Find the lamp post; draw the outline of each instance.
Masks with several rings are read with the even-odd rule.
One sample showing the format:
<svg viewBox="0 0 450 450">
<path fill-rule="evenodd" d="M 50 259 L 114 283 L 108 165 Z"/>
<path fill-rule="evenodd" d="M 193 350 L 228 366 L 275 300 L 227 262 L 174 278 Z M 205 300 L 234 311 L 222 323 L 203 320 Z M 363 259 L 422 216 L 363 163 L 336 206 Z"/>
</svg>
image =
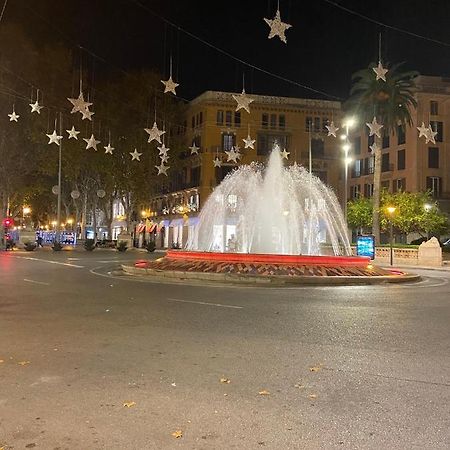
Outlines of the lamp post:
<svg viewBox="0 0 450 450">
<path fill-rule="evenodd" d="M 396 210 L 396 208 L 392 206 L 390 206 L 386 208 L 386 209 L 389 215 L 390 235 L 390 265 L 393 266 L 393 223 L 392 219 L 394 214 Z"/>
<path fill-rule="evenodd" d="M 349 118 L 345 118 L 343 124 L 345 128 L 345 135 L 342 135 L 341 138 L 344 142 L 342 148 L 344 151 L 344 168 L 345 166 L 344 175 L 344 185 L 343 208 L 345 222 L 347 225 L 347 209 L 348 187 L 348 167 L 352 160 L 349 156 L 349 152 L 351 148 L 351 144 L 349 138 L 349 130 L 356 124 L 356 120 L 352 117 L 347 117 Z"/>
</svg>

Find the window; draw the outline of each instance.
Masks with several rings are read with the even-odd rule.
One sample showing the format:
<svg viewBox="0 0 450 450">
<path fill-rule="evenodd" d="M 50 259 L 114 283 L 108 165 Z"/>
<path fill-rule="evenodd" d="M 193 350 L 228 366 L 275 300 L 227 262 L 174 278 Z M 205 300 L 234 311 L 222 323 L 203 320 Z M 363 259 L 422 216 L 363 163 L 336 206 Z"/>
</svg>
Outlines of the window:
<svg viewBox="0 0 450 450">
<path fill-rule="evenodd" d="M 216 169 L 216 184 L 218 184 L 235 168 L 232 166 L 226 166 L 224 165 Z"/>
<path fill-rule="evenodd" d="M 430 101 L 430 114 L 433 115 L 438 115 L 438 102 L 436 101 Z"/>
<path fill-rule="evenodd" d="M 375 160 L 374 155 L 373 157 L 369 157 L 367 160 L 367 174 L 373 174 L 374 172 L 374 164 Z"/>
<path fill-rule="evenodd" d="M 390 183 L 389 179 L 381 182 L 381 190 L 384 190 L 389 191 Z"/>
<path fill-rule="evenodd" d="M 382 165 L 381 163 L 382 169 L 381 167 L 382 172 L 386 172 L 390 170 L 389 153 L 386 153 L 382 154 Z"/>
<path fill-rule="evenodd" d="M 405 149 L 404 149 L 397 151 L 397 169 L 400 170 L 404 170 L 405 168 Z"/>
<path fill-rule="evenodd" d="M 362 176 L 361 175 L 361 169 L 362 161 L 361 159 L 357 159 L 356 161 L 355 159 L 352 169 L 352 175 L 350 175 L 354 178 Z"/>
<path fill-rule="evenodd" d="M 398 125 L 397 128 L 397 144 L 400 145 L 405 144 L 406 140 L 406 137 L 404 128 L 402 125 Z"/>
<path fill-rule="evenodd" d="M 359 137 L 355 137 L 353 141 L 353 150 L 355 155 L 357 155 L 361 154 L 361 137 L 357 136 Z"/>
<path fill-rule="evenodd" d="M 279 128 L 280 130 L 284 130 L 286 125 L 286 121 L 285 116 L 284 114 L 280 114 L 279 117 Z"/>
<path fill-rule="evenodd" d="M 369 183 L 370 184 L 364 184 L 364 197 L 366 197 L 368 198 L 373 196 L 373 193 L 374 185 Z"/>
<path fill-rule="evenodd" d="M 388 132 L 384 132 L 382 138 L 382 148 L 388 148 L 390 145 L 390 138 Z"/>
<path fill-rule="evenodd" d="M 426 177 L 426 184 L 427 190 L 431 191 L 433 197 L 438 197 L 441 195 L 442 183 L 442 179 L 439 177 Z"/>
<path fill-rule="evenodd" d="M 430 121 L 430 124 L 434 132 L 438 131 L 437 132 L 437 134 L 435 137 L 436 142 L 443 142 L 443 122 L 437 121 Z"/>
<path fill-rule="evenodd" d="M 277 125 L 277 115 L 275 114 L 271 114 L 270 117 L 270 128 L 272 129 L 276 129 Z"/>
<path fill-rule="evenodd" d="M 350 195 L 351 199 L 356 199 L 360 197 L 360 186 L 359 184 L 357 185 L 352 185 L 350 188 Z"/>
<path fill-rule="evenodd" d="M 312 117 L 308 117 L 310 116 L 306 117 L 305 124 L 305 131 L 312 131 L 311 126 L 312 128 Z"/>
<path fill-rule="evenodd" d="M 267 128 L 268 128 L 269 117 L 268 114 L 264 113 L 262 115 L 262 128 L 266 129 Z"/>
<path fill-rule="evenodd" d="M 312 158 L 319 158 L 324 156 L 324 141 L 321 139 L 320 139 L 315 138 L 311 139 L 311 148 Z"/>
<path fill-rule="evenodd" d="M 321 128 L 321 121 L 320 117 L 315 117 L 314 120 L 314 132 L 320 132 Z"/>
<path fill-rule="evenodd" d="M 200 178 L 201 168 L 202 167 L 198 166 L 191 169 L 191 178 L 190 183 L 191 181 L 191 186 L 199 186 L 200 184 Z"/>
<path fill-rule="evenodd" d="M 374 144 L 375 140 L 375 136 L 373 134 L 372 136 L 368 136 L 368 146 L 369 152 L 371 152 L 373 151 L 369 148 Z"/>
<path fill-rule="evenodd" d="M 200 112 L 199 115 L 199 124 L 202 125 L 203 121 L 203 112 Z"/>
<path fill-rule="evenodd" d="M 192 116 L 191 122 L 191 126 L 193 130 L 195 127 L 195 116 Z"/>
<path fill-rule="evenodd" d="M 232 133 L 223 133 L 222 136 L 222 151 L 229 151 L 235 144 L 235 135 Z"/>
<path fill-rule="evenodd" d="M 222 126 L 224 122 L 224 111 L 222 110 L 218 110 L 217 113 L 216 117 L 216 121 L 217 125 Z"/>
<path fill-rule="evenodd" d="M 322 117 L 322 131 L 328 133 L 328 128 L 327 130 L 326 126 L 329 125 L 329 119 L 324 117 L 323 119 Z"/>
<path fill-rule="evenodd" d="M 402 179 L 397 179 L 393 180 L 393 190 L 394 194 L 396 192 L 405 191 L 406 187 L 406 179 L 404 178 L 400 178 Z"/>
<path fill-rule="evenodd" d="M 439 168 L 439 148 L 435 147 L 429 147 L 428 150 L 428 168 Z"/>
<path fill-rule="evenodd" d="M 241 125 L 241 115 L 240 111 L 236 111 L 234 114 L 234 123 L 235 127 L 240 127 Z"/>
<path fill-rule="evenodd" d="M 267 155 L 271 152 L 275 145 L 278 145 L 282 149 L 289 147 L 288 137 L 289 136 L 285 135 L 258 134 L 257 139 L 257 155 Z"/>
<path fill-rule="evenodd" d="M 225 114 L 226 121 L 226 125 L 227 127 L 231 127 L 232 123 L 232 112 L 230 111 L 226 111 L 226 116 Z"/>
</svg>

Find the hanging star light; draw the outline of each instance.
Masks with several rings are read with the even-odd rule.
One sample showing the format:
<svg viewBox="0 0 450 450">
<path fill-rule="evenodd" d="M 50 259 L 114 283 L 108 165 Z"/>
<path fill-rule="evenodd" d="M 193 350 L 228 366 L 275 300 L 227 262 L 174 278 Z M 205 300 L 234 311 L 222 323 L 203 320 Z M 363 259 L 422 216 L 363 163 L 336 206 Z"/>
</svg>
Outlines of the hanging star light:
<svg viewBox="0 0 450 450">
<path fill-rule="evenodd" d="M 73 127 L 69 130 L 66 130 L 66 131 L 69 135 L 69 139 L 73 138 L 77 140 L 79 140 L 78 139 L 77 135 L 81 132 L 75 130 L 74 126 L 71 126 Z"/>
<path fill-rule="evenodd" d="M 165 85 L 164 92 L 165 93 L 171 92 L 175 95 L 176 95 L 176 91 L 175 90 L 178 85 L 179 87 L 179 84 L 174 82 L 172 79 L 172 75 L 170 75 L 169 79 L 165 81 L 163 80 L 160 81 Z"/>
<path fill-rule="evenodd" d="M 170 159 L 169 155 L 165 154 L 163 154 L 159 156 L 161 160 L 161 163 L 165 163 L 168 162 L 169 157 Z"/>
<path fill-rule="evenodd" d="M 72 102 L 73 107 L 71 111 L 72 114 L 78 112 L 82 112 L 88 109 L 89 106 L 93 105 L 93 103 L 87 102 L 84 99 L 84 97 L 82 91 L 80 91 L 79 97 L 75 99 L 76 98 L 67 98 L 67 101 L 68 99 L 71 104 Z"/>
<path fill-rule="evenodd" d="M 377 67 L 373 67 L 372 70 L 375 72 L 376 76 L 376 80 L 382 79 L 385 83 L 386 81 L 386 74 L 388 71 L 388 69 L 385 69 L 382 65 L 381 60 L 380 60 Z"/>
<path fill-rule="evenodd" d="M 423 124 L 419 127 L 416 127 L 419 132 L 419 138 L 423 136 L 426 138 L 427 136 L 428 129 L 424 124 L 424 122 L 421 123 Z"/>
<path fill-rule="evenodd" d="M 289 151 L 288 153 L 286 149 L 283 149 L 282 153 L 281 151 L 280 154 L 281 155 L 283 159 L 288 159 L 288 157 L 290 153 Z"/>
<path fill-rule="evenodd" d="M 158 171 L 158 175 L 164 174 L 164 175 L 168 176 L 167 174 L 167 170 L 171 167 L 169 166 L 165 166 L 163 162 L 162 162 L 160 166 L 155 166 L 155 167 Z"/>
<path fill-rule="evenodd" d="M 269 25 L 270 29 L 268 39 L 272 39 L 273 37 L 278 36 L 282 42 L 287 43 L 285 35 L 286 30 L 292 27 L 292 25 L 282 22 L 279 9 L 278 7 L 275 17 L 271 19 L 264 18 L 264 21 Z"/>
<path fill-rule="evenodd" d="M 371 136 L 375 135 L 380 138 L 381 138 L 381 136 L 380 131 L 382 127 L 383 129 L 383 125 L 377 123 L 376 117 L 374 117 L 371 123 L 366 123 L 369 129 L 369 136 Z"/>
<path fill-rule="evenodd" d="M 376 153 L 379 149 L 380 151 L 380 148 L 376 142 L 375 142 L 370 146 L 369 147 L 371 151 L 371 152 Z"/>
<path fill-rule="evenodd" d="M 433 131 L 431 124 L 429 124 L 427 131 L 426 139 L 426 143 L 433 142 L 431 143 L 436 144 L 435 136 L 439 133 L 437 131 Z"/>
<path fill-rule="evenodd" d="M 232 95 L 232 96 L 235 100 L 237 103 L 236 111 L 238 111 L 241 109 L 245 109 L 249 114 L 250 112 L 249 105 L 255 100 L 245 94 L 245 89 L 243 89 L 242 93 L 237 95 L 233 94 Z"/>
<path fill-rule="evenodd" d="M 9 118 L 10 118 L 10 122 L 15 121 L 13 122 L 18 122 L 18 120 L 17 119 L 21 116 L 17 114 L 16 114 L 13 106 L 13 110 L 11 114 L 8 114 Z"/>
<path fill-rule="evenodd" d="M 220 158 L 217 155 L 216 157 L 213 161 L 214 167 L 219 167 L 219 169 L 222 165 L 222 162 Z"/>
<path fill-rule="evenodd" d="M 48 145 L 49 143 L 49 145 L 53 143 L 59 146 L 60 144 L 61 139 L 63 138 L 62 136 L 58 136 L 56 130 L 54 130 L 52 134 L 46 134 L 46 135 L 49 139 Z"/>
<path fill-rule="evenodd" d="M 85 138 L 82 139 L 87 143 L 86 150 L 90 148 L 93 148 L 96 152 L 97 150 L 97 144 L 98 144 L 102 141 L 97 141 L 94 136 L 94 134 L 91 134 L 91 136 L 89 139 Z"/>
<path fill-rule="evenodd" d="M 149 134 L 148 143 L 150 143 L 154 140 L 156 140 L 160 145 L 161 143 L 161 136 L 166 132 L 158 129 L 156 121 L 155 121 L 152 128 L 151 129 L 145 128 L 144 130 Z"/>
<path fill-rule="evenodd" d="M 196 146 L 195 141 L 192 146 L 188 148 L 191 150 L 191 155 L 195 155 L 194 154 L 198 155 L 198 150 L 201 148 Z"/>
<path fill-rule="evenodd" d="M 234 146 L 231 150 L 225 152 L 227 155 L 227 162 L 228 162 L 232 161 L 236 163 L 239 162 L 236 160 L 240 157 L 240 153 L 235 151 L 235 150 Z"/>
<path fill-rule="evenodd" d="M 82 115 L 82 120 L 89 119 L 87 120 L 92 121 L 92 115 L 93 115 L 96 113 L 91 111 L 87 108 L 84 110 L 80 111 L 80 112 Z"/>
<path fill-rule="evenodd" d="M 326 125 L 325 127 L 327 128 L 328 132 L 327 136 L 329 137 L 330 136 L 336 137 L 336 135 L 337 131 L 341 128 L 336 127 L 334 123 L 334 121 L 331 121 L 330 125 Z"/>
<path fill-rule="evenodd" d="M 38 101 L 37 99 L 35 103 L 30 103 L 29 105 L 31 108 L 31 113 L 36 112 L 39 114 L 41 109 L 44 108 L 43 106 L 39 105 Z"/>
<path fill-rule="evenodd" d="M 253 139 L 252 140 L 250 134 L 248 134 L 247 138 L 242 139 L 245 145 L 244 144 L 244 149 L 245 149 L 249 148 L 254 149 L 254 143 L 257 141 Z"/>
<path fill-rule="evenodd" d="M 140 161 L 140 157 L 142 154 L 143 153 L 139 153 L 135 147 L 134 152 L 129 152 L 129 153 L 132 157 L 132 161 L 135 160 Z"/>
<path fill-rule="evenodd" d="M 111 146 L 110 141 L 107 146 L 104 146 L 105 152 L 105 154 L 111 154 L 112 156 L 114 148 Z"/>
<path fill-rule="evenodd" d="M 167 147 L 166 148 L 165 143 L 162 143 L 162 145 L 156 148 L 159 150 L 159 154 L 160 156 L 162 155 L 166 156 L 168 151 L 171 149 Z"/>
</svg>

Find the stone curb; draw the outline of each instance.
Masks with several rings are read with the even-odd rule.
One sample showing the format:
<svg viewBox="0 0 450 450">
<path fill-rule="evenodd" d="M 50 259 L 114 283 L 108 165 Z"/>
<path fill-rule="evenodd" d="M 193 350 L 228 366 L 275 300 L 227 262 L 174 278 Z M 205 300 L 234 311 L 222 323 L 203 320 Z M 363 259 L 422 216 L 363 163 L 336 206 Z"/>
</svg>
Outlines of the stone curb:
<svg viewBox="0 0 450 450">
<path fill-rule="evenodd" d="M 338 276 L 334 277 L 310 276 L 297 277 L 281 276 L 260 277 L 222 273 L 186 272 L 176 271 L 167 271 L 144 268 L 138 268 L 134 266 L 125 265 L 121 265 L 123 271 L 128 275 L 149 277 L 161 282 L 201 282 L 238 284 L 271 287 L 276 287 L 290 285 L 365 285 L 391 283 L 411 282 L 420 281 L 421 277 L 415 274 L 406 274 L 402 276 L 376 276 L 370 277 Z"/>
</svg>

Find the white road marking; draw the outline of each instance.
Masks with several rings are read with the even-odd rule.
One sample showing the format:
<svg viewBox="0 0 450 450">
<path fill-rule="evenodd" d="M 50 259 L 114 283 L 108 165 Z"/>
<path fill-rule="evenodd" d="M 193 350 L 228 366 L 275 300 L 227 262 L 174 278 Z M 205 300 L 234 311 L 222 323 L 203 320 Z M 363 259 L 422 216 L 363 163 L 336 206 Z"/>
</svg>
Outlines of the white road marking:
<svg viewBox="0 0 450 450">
<path fill-rule="evenodd" d="M 28 282 L 36 284 L 45 285 L 49 286 L 50 284 L 51 283 L 42 282 L 28 279 L 24 279 L 25 282 Z"/>
<path fill-rule="evenodd" d="M 189 303 L 205 305 L 212 306 L 228 308 L 240 309 L 244 309 L 243 308 L 242 306 L 228 305 L 227 305 L 212 303 L 197 301 L 191 301 L 179 299 L 169 298 L 167 298 L 167 300 L 176 302 Z"/>
<path fill-rule="evenodd" d="M 66 263 L 48 260 L 30 257 L 16 256 L 14 257 L 19 258 L 29 260 L 44 262 L 52 264 L 68 266 L 68 267 L 79 268 L 85 268 L 85 266 L 78 265 L 69 263 Z"/>
</svg>

